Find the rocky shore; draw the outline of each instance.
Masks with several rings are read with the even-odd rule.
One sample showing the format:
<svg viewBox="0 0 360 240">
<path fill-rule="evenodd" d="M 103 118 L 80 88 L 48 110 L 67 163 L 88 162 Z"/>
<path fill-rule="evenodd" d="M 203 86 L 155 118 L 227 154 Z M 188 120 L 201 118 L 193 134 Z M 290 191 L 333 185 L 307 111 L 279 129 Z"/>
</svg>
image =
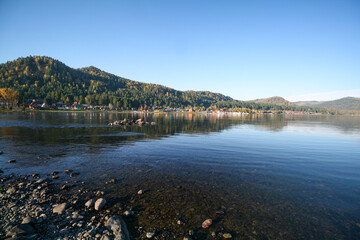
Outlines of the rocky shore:
<svg viewBox="0 0 360 240">
<path fill-rule="evenodd" d="M 125 240 L 130 239 L 182 239 L 186 240 L 195 239 L 203 239 L 203 237 L 198 238 L 193 230 L 189 229 L 185 234 L 179 235 L 165 229 L 153 231 L 146 231 L 144 227 L 138 226 L 131 226 L 132 229 L 136 229 L 137 233 L 136 236 L 130 236 L 127 225 L 124 220 L 132 222 L 131 219 L 136 213 L 133 208 L 126 209 L 116 209 L 115 205 L 113 201 L 107 201 L 106 192 L 95 190 L 90 190 L 85 187 L 86 183 L 74 180 L 75 176 L 81 173 L 68 169 L 62 172 L 53 172 L 43 176 L 36 174 L 29 176 L 1 175 L 0 169 L 0 239 L 88 239 L 106 240 L 117 239 Z M 231 233 L 217 233 L 209 231 L 209 236 L 214 239 L 232 238 Z M 200 228 L 205 229 L 210 227 L 213 223 L 211 219 L 205 219 Z M 144 190 L 140 189 L 135 195 L 141 195 L 146 194 Z M 113 179 L 104 184 L 111 184 L 117 181 Z M 183 224 L 182 220 L 178 219 L 177 224 Z M 69 181 L 62 181 L 68 177 Z M 60 174 L 62 180 L 58 179 Z"/>
<path fill-rule="evenodd" d="M 0 222 L 0 239 L 99 239 L 103 240 L 114 239 L 130 239 L 128 231 L 125 223 L 121 216 L 113 215 L 106 209 L 106 199 L 102 197 L 102 192 L 95 193 L 95 199 L 88 199 L 89 194 L 83 194 L 80 189 L 77 194 L 72 194 L 70 197 L 66 192 L 73 186 L 57 184 L 50 176 L 39 178 L 38 173 L 31 176 L 20 176 L 9 175 L 1 177 L 0 194 L 0 213 L 1 217 Z M 56 180 L 57 173 L 55 172 L 51 174 Z"/>
</svg>

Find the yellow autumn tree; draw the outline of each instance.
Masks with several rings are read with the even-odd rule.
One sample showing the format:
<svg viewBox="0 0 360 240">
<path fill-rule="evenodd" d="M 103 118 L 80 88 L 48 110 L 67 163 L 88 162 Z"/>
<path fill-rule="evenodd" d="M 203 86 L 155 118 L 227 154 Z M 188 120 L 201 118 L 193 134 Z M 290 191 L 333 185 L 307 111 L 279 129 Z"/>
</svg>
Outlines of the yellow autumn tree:
<svg viewBox="0 0 360 240">
<path fill-rule="evenodd" d="M 6 105 L 6 107 L 8 107 L 10 103 L 14 104 L 18 103 L 18 99 L 19 95 L 18 91 L 14 90 L 13 90 L 10 88 L 0 88 L 0 99 L 4 101 Z"/>
</svg>

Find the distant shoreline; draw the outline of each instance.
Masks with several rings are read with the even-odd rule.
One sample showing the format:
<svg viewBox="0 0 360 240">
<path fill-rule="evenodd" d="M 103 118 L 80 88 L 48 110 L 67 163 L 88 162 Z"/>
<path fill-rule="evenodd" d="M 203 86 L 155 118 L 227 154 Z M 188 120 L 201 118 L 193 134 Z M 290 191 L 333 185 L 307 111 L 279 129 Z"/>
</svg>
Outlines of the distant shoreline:
<svg viewBox="0 0 360 240">
<path fill-rule="evenodd" d="M 24 110 L 20 109 L 0 109 L 0 113 L 5 112 L 25 112 L 23 113 L 30 112 L 53 112 L 76 113 L 84 113 L 89 112 L 100 113 L 104 112 L 111 113 L 148 113 L 155 114 L 178 113 L 202 114 L 228 114 L 251 115 L 311 115 L 322 116 L 335 115 L 340 116 L 338 115 L 353 116 L 360 116 L 360 112 L 349 110 L 344 110 L 339 113 L 324 113 L 302 112 L 291 111 L 287 112 L 252 112 L 248 113 L 246 112 L 224 111 L 192 111 L 194 112 L 186 111 L 150 111 L 128 110 L 67 110 L 45 109 L 33 109 L 29 110 L 29 109 Z"/>
</svg>

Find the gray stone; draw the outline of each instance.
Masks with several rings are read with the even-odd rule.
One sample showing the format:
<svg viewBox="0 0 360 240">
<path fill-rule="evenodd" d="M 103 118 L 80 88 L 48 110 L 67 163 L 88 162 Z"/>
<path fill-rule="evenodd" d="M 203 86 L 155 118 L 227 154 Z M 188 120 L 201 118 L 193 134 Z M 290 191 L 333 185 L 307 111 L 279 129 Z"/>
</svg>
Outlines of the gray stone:
<svg viewBox="0 0 360 240">
<path fill-rule="evenodd" d="M 61 204 L 55 205 L 53 209 L 53 213 L 63 214 L 68 206 L 68 203 L 63 203 Z"/>
<path fill-rule="evenodd" d="M 35 182 L 38 184 L 40 184 L 45 182 L 48 181 L 48 178 L 44 177 L 46 178 L 41 178 Z"/>
<path fill-rule="evenodd" d="M 29 216 L 28 216 L 23 219 L 21 224 L 29 224 L 33 222 L 34 221 L 33 218 L 32 218 Z"/>
<path fill-rule="evenodd" d="M 17 190 L 13 187 L 9 188 L 6 192 L 6 193 L 11 194 L 15 193 L 16 191 Z"/>
<path fill-rule="evenodd" d="M 105 227 L 108 227 L 112 231 L 115 236 L 115 240 L 128 240 L 130 239 L 128 231 L 126 225 L 124 221 L 121 217 L 117 216 L 113 216 L 109 218 L 105 224 Z"/>
<path fill-rule="evenodd" d="M 27 235 L 35 233 L 35 231 L 33 227 L 29 224 L 22 224 L 20 225 L 19 225 L 12 227 L 8 229 L 7 228 L 6 237 L 8 237 L 22 235 Z"/>
<path fill-rule="evenodd" d="M 99 198 L 95 203 L 95 210 L 100 210 L 105 206 L 106 202 L 107 201 L 103 198 Z"/>
<path fill-rule="evenodd" d="M 93 206 L 95 202 L 95 200 L 93 199 L 88 200 L 85 204 L 85 207 L 89 208 Z"/>
</svg>

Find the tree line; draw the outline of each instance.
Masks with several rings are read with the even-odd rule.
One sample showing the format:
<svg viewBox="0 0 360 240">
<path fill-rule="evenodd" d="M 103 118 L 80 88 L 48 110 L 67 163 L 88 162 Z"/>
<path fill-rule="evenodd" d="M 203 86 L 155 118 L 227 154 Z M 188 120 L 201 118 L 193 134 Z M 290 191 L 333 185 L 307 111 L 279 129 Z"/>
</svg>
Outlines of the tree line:
<svg viewBox="0 0 360 240">
<path fill-rule="evenodd" d="M 138 108 L 142 106 L 186 108 L 186 107 L 205 108 L 203 109 L 212 108 L 219 109 L 223 108 L 240 109 L 244 108 L 258 110 L 277 110 L 308 111 L 310 107 L 289 106 L 241 101 L 237 101 L 227 96 L 217 93 L 206 91 L 180 91 L 160 85 L 143 83 L 123 78 L 103 71 L 93 66 L 79 69 L 74 69 L 69 67 L 57 60 L 47 57 L 32 56 L 24 58 L 20 58 L 0 65 L 0 88 L 7 89 L 11 89 L 17 93 L 18 103 L 25 103 L 30 99 L 41 99 L 49 104 L 55 101 L 60 101 L 67 105 L 76 102 L 80 104 L 85 103 L 89 105 L 107 105 L 111 104 L 117 108 Z M 325 110 L 319 109 L 310 109 L 313 111 L 320 112 Z"/>
</svg>

